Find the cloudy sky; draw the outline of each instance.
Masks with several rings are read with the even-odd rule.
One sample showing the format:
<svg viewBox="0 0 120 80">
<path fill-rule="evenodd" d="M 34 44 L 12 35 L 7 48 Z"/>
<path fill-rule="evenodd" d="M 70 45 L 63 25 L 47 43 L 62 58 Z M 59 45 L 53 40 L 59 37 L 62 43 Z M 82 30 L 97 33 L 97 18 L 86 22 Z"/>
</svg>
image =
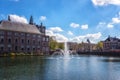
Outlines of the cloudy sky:
<svg viewBox="0 0 120 80">
<path fill-rule="evenodd" d="M 32 14 L 35 23 L 40 24 L 40 22 L 44 22 L 43 23 L 46 27 L 47 28 L 46 33 L 51 36 L 56 36 L 56 39 L 59 41 L 63 41 L 67 40 L 70 41 L 79 42 L 83 41 L 85 42 L 87 38 L 89 38 L 91 42 L 97 42 L 101 40 L 105 40 L 110 34 L 112 37 L 116 37 L 115 36 L 120 38 L 120 0 L 0 0 L 0 20 L 6 20 L 8 15 L 10 15 L 13 22 L 14 21 L 23 23 L 27 23 L 29 22 L 29 18 Z"/>
</svg>

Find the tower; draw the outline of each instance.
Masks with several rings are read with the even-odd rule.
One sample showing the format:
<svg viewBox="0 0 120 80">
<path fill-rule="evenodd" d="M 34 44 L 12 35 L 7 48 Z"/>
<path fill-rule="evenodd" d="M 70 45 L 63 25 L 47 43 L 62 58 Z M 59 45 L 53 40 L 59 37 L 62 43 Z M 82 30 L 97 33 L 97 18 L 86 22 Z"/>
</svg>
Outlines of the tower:
<svg viewBox="0 0 120 80">
<path fill-rule="evenodd" d="M 34 24 L 33 21 L 33 17 L 31 15 L 30 19 L 29 24 L 33 25 Z"/>
<path fill-rule="evenodd" d="M 10 16 L 9 14 L 8 17 L 8 21 L 11 21 Z"/>
</svg>

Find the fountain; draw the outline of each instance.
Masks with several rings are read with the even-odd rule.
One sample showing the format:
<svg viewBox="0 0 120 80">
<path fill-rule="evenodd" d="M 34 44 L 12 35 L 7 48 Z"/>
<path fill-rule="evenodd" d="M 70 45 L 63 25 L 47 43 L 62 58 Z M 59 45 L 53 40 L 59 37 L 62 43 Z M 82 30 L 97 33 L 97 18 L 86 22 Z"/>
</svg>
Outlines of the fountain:
<svg viewBox="0 0 120 80">
<path fill-rule="evenodd" d="M 53 53 L 52 56 L 51 56 L 52 58 L 56 58 L 57 57 L 58 60 L 60 58 L 60 59 L 63 58 L 63 59 L 71 59 L 71 58 L 74 58 L 74 56 L 76 56 L 77 58 L 78 54 L 73 52 L 72 50 L 69 50 L 69 48 L 67 42 L 64 42 L 64 50 L 58 49 Z M 75 54 L 75 55 L 74 54 Z M 74 56 L 73 56 L 74 55 Z"/>
<path fill-rule="evenodd" d="M 64 53 L 63 53 L 65 58 L 68 58 L 70 55 L 67 43 L 66 41 L 64 44 Z"/>
<path fill-rule="evenodd" d="M 64 42 L 64 50 L 58 49 L 52 54 L 52 57 L 57 55 L 58 56 L 63 56 L 63 58 L 68 59 L 72 57 L 73 52 L 74 51 L 70 50 L 69 49 L 67 42 Z"/>
<path fill-rule="evenodd" d="M 68 47 L 67 42 L 64 42 L 64 50 L 60 50 L 60 49 L 55 51 L 52 56 L 56 55 L 60 55 L 66 57 L 66 58 L 69 57 L 70 54 L 69 51 Z"/>
</svg>

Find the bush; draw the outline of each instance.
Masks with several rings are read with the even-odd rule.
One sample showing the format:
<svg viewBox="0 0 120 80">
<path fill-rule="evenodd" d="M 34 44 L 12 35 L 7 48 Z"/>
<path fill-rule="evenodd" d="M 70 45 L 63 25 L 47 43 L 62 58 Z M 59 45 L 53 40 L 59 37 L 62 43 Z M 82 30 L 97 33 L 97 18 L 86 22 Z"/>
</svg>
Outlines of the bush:
<svg viewBox="0 0 120 80">
<path fill-rule="evenodd" d="M 16 54 L 14 53 L 10 53 L 10 56 L 16 56 Z"/>
</svg>

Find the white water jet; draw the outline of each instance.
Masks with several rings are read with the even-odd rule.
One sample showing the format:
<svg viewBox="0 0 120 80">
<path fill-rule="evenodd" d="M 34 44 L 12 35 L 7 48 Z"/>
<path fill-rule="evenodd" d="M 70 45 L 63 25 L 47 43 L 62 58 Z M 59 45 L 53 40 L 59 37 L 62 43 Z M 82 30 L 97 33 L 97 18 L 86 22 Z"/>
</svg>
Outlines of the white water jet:
<svg viewBox="0 0 120 80">
<path fill-rule="evenodd" d="M 65 40 L 64 45 L 64 50 L 59 50 L 54 52 L 52 56 L 58 55 L 63 56 L 64 59 L 70 59 L 71 56 L 69 55 L 71 54 L 67 43 Z"/>
<path fill-rule="evenodd" d="M 67 42 L 64 42 L 64 53 L 63 53 L 65 58 L 69 58 L 70 55 Z"/>
</svg>

